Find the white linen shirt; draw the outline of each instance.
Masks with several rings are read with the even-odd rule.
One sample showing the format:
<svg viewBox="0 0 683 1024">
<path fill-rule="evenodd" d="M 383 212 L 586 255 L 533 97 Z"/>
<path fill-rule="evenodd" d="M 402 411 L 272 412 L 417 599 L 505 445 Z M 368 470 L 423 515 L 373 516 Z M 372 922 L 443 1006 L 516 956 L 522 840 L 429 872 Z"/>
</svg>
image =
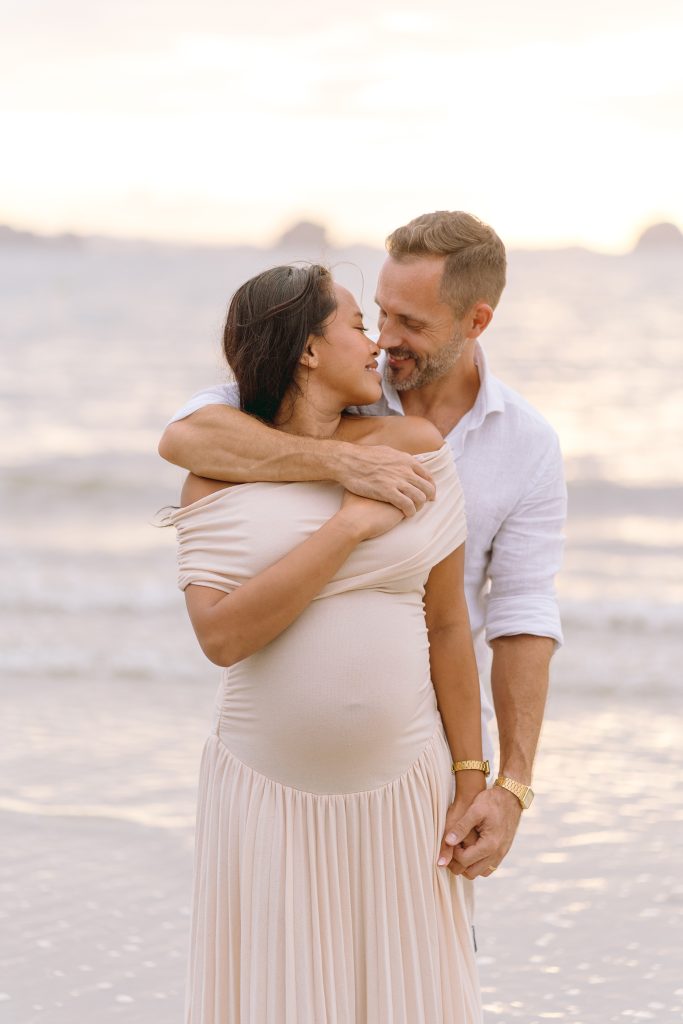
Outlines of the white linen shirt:
<svg viewBox="0 0 683 1024">
<path fill-rule="evenodd" d="M 550 637 L 559 646 L 563 641 L 554 581 L 562 556 L 566 510 L 566 490 L 559 440 L 551 425 L 522 397 L 491 374 L 482 347 L 477 342 L 474 353 L 481 384 L 474 404 L 447 436 L 464 491 L 468 534 L 465 547 L 465 588 L 478 667 L 482 683 L 490 669 L 490 642 L 501 636 L 525 634 Z M 236 384 L 224 384 L 201 391 L 176 413 L 170 422 L 182 419 L 206 404 L 240 405 Z M 398 392 L 385 381 L 383 399 L 372 405 L 348 410 L 365 415 L 404 414 Z M 485 757 L 494 762 L 488 724 L 494 713 L 482 684 L 482 721 Z"/>
</svg>

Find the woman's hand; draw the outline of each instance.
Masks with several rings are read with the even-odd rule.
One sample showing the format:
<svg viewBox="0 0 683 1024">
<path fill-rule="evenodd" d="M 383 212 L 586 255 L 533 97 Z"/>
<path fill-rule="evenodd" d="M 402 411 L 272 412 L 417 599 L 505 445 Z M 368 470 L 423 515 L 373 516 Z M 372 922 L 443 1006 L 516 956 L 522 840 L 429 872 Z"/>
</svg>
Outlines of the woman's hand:
<svg viewBox="0 0 683 1024">
<path fill-rule="evenodd" d="M 445 836 L 450 832 L 467 811 L 478 794 L 486 789 L 485 779 L 478 785 L 470 786 L 466 794 L 462 789 L 459 795 L 456 791 L 456 798 L 447 810 L 443 833 L 437 863 L 439 867 L 449 867 L 454 874 L 461 874 L 464 869 L 459 866 L 455 869 L 456 863 L 453 859 L 454 846 L 445 843 Z M 478 840 L 479 836 L 476 829 L 472 829 L 464 838 L 459 845 L 463 850 L 472 845 Z"/>
<path fill-rule="evenodd" d="M 360 496 L 346 490 L 338 516 L 343 521 L 351 525 L 358 533 L 362 540 L 370 539 L 386 533 L 405 518 L 404 514 L 393 505 L 377 500 Z"/>
</svg>

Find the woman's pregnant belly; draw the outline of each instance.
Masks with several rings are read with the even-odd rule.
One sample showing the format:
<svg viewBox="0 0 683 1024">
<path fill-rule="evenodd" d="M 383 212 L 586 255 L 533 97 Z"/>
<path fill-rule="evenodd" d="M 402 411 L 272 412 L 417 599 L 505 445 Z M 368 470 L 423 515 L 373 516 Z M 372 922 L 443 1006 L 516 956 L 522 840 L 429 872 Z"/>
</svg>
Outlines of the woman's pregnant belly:
<svg viewBox="0 0 683 1024">
<path fill-rule="evenodd" d="M 396 779 L 416 760 L 440 722 L 430 673 L 428 642 L 420 593 L 396 593 L 358 590 L 317 600 L 277 639 L 259 652 L 226 671 L 219 697 L 218 733 L 228 749 L 249 767 L 287 786 L 322 794 L 353 793 L 381 786 Z"/>
</svg>

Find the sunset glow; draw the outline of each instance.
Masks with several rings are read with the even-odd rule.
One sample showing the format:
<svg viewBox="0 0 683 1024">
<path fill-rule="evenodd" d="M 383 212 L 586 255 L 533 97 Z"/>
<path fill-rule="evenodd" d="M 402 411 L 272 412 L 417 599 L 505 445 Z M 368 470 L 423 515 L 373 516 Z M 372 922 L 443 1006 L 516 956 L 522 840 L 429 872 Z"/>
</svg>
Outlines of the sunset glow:
<svg viewBox="0 0 683 1024">
<path fill-rule="evenodd" d="M 593 8 L 584 0 L 561 12 L 535 2 L 480 5 L 475 23 L 441 0 L 430 0 L 419 9 L 382 0 L 368 11 L 356 2 L 331 15 L 306 2 L 287 13 L 269 1 L 234 14 L 201 0 L 191 11 L 177 4 L 120 5 L 115 24 L 96 23 L 83 0 L 43 9 L 39 27 L 30 5 L 14 11 L 15 31 L 4 33 L 0 48 L 4 108 L 0 114 L 4 145 L 0 221 L 32 230 L 95 232 L 196 241 L 268 243 L 292 221 L 304 217 L 326 223 L 335 241 L 378 244 L 392 226 L 425 209 L 465 208 L 492 222 L 508 243 L 529 246 L 580 244 L 615 251 L 630 247 L 640 228 L 657 219 L 683 222 L 682 159 L 678 127 L 683 116 L 683 66 L 680 61 L 681 6 L 663 1 Z"/>
</svg>

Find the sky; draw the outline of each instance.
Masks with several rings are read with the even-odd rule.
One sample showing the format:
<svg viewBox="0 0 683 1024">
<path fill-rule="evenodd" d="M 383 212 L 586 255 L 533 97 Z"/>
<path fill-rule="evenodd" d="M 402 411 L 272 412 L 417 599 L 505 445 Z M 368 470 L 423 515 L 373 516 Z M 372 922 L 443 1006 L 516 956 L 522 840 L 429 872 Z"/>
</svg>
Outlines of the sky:
<svg viewBox="0 0 683 1024">
<path fill-rule="evenodd" d="M 668 219 L 683 226 L 683 4 L 666 0 L 573 0 L 572 4 L 550 4 L 545 0 L 482 0 L 478 3 L 347 0 L 339 6 L 304 0 L 221 1 L 120 0 L 116 4 L 85 0 L 0 0 L 3 28 L 0 44 L 0 223 L 45 232 L 71 231 L 202 242 L 268 244 L 297 219 L 324 222 L 334 242 L 380 244 L 389 231 L 422 211 L 463 208 L 489 222 L 510 246 L 547 247 L 579 244 L 606 251 L 627 250 L 647 224 Z"/>
</svg>

